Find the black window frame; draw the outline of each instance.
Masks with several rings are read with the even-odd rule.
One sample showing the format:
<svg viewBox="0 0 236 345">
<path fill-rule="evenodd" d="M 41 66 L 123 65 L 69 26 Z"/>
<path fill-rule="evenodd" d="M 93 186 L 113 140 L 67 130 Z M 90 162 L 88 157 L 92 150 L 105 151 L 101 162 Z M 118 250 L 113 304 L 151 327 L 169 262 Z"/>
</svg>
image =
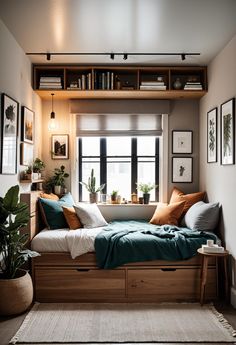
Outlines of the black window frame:
<svg viewBox="0 0 236 345">
<path fill-rule="evenodd" d="M 78 138 L 78 163 L 79 175 L 78 173 L 79 181 L 79 201 L 82 201 L 82 186 L 80 182 L 84 181 L 83 180 L 82 171 L 83 158 L 99 158 L 100 162 L 100 184 L 106 184 L 103 191 L 106 195 L 107 191 L 107 158 L 131 158 L 131 193 L 137 193 L 137 184 L 136 186 L 138 174 L 138 158 L 146 158 L 150 157 L 155 159 L 155 185 L 159 186 L 159 177 L 160 178 L 159 174 L 160 154 L 159 152 L 160 148 L 160 139 L 157 135 L 155 138 L 155 155 L 147 156 L 149 155 L 137 155 L 137 137 L 131 137 L 131 156 L 108 156 L 107 153 L 107 140 L 106 142 L 107 137 L 100 137 L 100 155 L 92 156 L 82 156 L 82 141 L 83 137 Z M 159 202 L 159 187 L 155 188 L 155 202 Z"/>
</svg>

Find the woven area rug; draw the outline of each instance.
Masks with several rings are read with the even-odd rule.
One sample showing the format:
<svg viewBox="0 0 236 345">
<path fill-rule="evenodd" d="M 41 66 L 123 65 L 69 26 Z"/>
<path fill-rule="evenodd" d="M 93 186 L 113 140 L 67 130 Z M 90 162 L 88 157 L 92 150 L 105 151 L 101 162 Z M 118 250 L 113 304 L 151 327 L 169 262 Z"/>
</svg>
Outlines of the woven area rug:
<svg viewBox="0 0 236 345">
<path fill-rule="evenodd" d="M 125 303 L 111 304 L 101 304 L 45 303 L 35 305 L 26 317 L 21 327 L 11 341 L 11 343 L 27 344 L 36 343 L 65 343 L 69 344 L 78 343 L 150 343 L 181 342 L 185 343 L 198 342 L 213 342 L 224 343 L 236 341 L 236 333 L 220 313 L 218 313 L 212 305 L 206 305 L 202 307 L 198 304 L 146 304 L 137 303 L 129 304 Z"/>
</svg>

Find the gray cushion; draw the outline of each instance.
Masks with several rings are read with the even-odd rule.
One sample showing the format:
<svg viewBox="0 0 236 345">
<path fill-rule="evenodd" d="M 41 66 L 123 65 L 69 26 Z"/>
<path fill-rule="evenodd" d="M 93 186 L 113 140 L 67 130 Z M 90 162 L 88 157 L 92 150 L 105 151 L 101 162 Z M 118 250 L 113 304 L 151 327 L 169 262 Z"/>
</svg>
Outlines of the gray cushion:
<svg viewBox="0 0 236 345">
<path fill-rule="evenodd" d="M 92 228 L 104 226 L 108 224 L 102 215 L 99 209 L 95 203 L 89 204 L 81 203 L 74 206 L 75 211 L 81 222 L 85 228 Z"/>
<path fill-rule="evenodd" d="M 184 219 L 186 226 L 192 230 L 213 231 L 216 227 L 218 223 L 219 217 L 219 212 L 220 206 L 218 202 L 216 203 L 205 203 L 202 201 L 198 201 L 200 202 L 195 203 L 187 212 L 184 218 Z"/>
</svg>

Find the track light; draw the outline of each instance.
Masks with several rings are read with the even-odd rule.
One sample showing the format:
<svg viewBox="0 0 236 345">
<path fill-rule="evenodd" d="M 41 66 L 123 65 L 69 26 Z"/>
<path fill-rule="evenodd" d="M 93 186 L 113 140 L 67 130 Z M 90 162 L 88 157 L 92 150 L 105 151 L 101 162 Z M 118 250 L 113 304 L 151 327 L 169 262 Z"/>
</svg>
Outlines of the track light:
<svg viewBox="0 0 236 345">
<path fill-rule="evenodd" d="M 123 56 L 123 60 L 127 60 L 128 56 L 128 54 L 126 52 Z"/>
<path fill-rule="evenodd" d="M 114 60 L 115 54 L 113 53 L 110 54 L 110 59 Z"/>
<path fill-rule="evenodd" d="M 50 61 L 51 59 L 51 55 L 52 54 L 48 53 L 46 55 L 47 60 Z"/>
<path fill-rule="evenodd" d="M 186 59 L 186 54 L 181 54 L 181 59 L 182 61 Z"/>
</svg>

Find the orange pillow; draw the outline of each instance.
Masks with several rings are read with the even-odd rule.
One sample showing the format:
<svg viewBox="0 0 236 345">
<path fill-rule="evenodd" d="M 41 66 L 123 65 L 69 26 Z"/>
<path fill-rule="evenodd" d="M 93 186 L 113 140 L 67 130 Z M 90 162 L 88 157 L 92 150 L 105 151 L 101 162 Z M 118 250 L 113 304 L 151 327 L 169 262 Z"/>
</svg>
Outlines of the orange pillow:
<svg viewBox="0 0 236 345">
<path fill-rule="evenodd" d="M 60 198 L 56 195 L 52 193 L 48 194 L 43 192 L 41 194 L 40 192 L 40 197 L 43 198 L 47 199 L 54 200 L 58 201 L 59 199 Z"/>
<path fill-rule="evenodd" d="M 150 221 L 151 224 L 162 225 L 167 224 L 174 225 L 178 225 L 178 222 L 184 210 L 185 202 L 183 201 L 180 202 L 174 203 L 167 205 L 158 205 L 155 211 L 153 216 Z"/>
<path fill-rule="evenodd" d="M 63 206 L 63 213 L 69 226 L 70 230 L 74 230 L 80 228 L 82 228 L 82 225 L 73 207 L 67 207 Z"/>
<path fill-rule="evenodd" d="M 172 204 L 178 202 L 185 201 L 184 210 L 183 209 L 183 214 L 185 214 L 192 205 L 198 202 L 203 200 L 205 196 L 205 192 L 198 192 L 189 194 L 185 194 L 181 191 L 175 187 L 172 192 L 172 194 L 170 200 L 170 204 Z"/>
</svg>

